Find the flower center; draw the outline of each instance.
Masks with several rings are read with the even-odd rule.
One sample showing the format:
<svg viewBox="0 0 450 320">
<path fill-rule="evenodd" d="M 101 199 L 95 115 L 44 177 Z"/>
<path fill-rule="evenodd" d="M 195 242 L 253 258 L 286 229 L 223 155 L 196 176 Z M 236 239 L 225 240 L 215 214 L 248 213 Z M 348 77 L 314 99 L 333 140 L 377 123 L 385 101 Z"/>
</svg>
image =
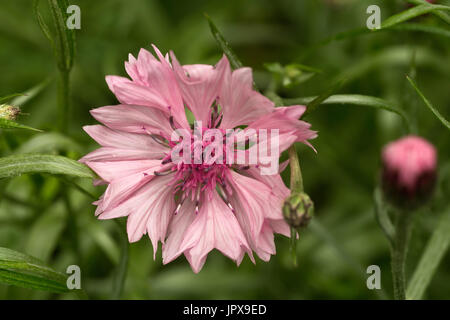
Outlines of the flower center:
<svg viewBox="0 0 450 320">
<path fill-rule="evenodd" d="M 189 197 L 196 202 L 196 212 L 198 212 L 198 205 L 201 196 L 205 199 L 211 199 L 212 193 L 218 191 L 225 202 L 231 207 L 226 199 L 226 191 L 230 191 L 225 182 L 231 166 L 227 161 L 226 131 L 222 129 L 210 128 L 201 127 L 201 129 L 196 126 L 192 132 L 181 132 L 180 129 L 176 129 L 179 139 L 174 141 L 172 139 L 168 140 L 168 145 L 171 150 L 162 160 L 163 168 L 159 172 L 154 174 L 160 175 L 174 173 L 173 179 L 170 183 L 174 188 L 174 192 L 178 197 L 178 207 L 175 213 L 176 214 L 181 206 L 182 202 Z"/>
</svg>

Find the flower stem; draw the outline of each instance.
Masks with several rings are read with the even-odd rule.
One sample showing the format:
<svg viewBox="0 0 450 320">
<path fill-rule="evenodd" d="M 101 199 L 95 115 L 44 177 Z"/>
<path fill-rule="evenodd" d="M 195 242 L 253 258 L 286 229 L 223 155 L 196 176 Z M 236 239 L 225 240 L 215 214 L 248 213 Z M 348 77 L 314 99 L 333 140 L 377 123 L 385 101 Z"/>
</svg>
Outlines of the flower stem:
<svg viewBox="0 0 450 320">
<path fill-rule="evenodd" d="M 395 230 L 394 226 L 391 221 L 390 216 L 389 218 L 388 208 L 384 200 L 381 189 L 377 187 L 374 192 L 375 214 L 377 221 L 383 232 L 389 241 L 391 245 L 393 244 L 395 235 Z"/>
<path fill-rule="evenodd" d="M 69 102 L 69 96 L 70 92 L 69 83 L 69 71 L 62 70 L 59 72 L 60 76 L 58 86 L 59 121 L 59 128 L 61 133 L 67 133 L 68 129 L 69 109 L 70 111 Z"/>
<path fill-rule="evenodd" d="M 290 229 L 291 233 L 290 237 L 291 243 L 291 249 L 290 247 L 293 263 L 296 268 L 297 265 L 297 245 L 296 247 L 297 241 L 297 235 L 298 233 L 296 229 L 292 227 Z"/>
<path fill-rule="evenodd" d="M 83 265 L 82 261 L 82 257 L 79 243 L 78 230 L 76 215 L 73 209 L 70 199 L 69 195 L 66 189 L 63 189 L 62 195 L 65 206 L 68 213 L 68 217 L 67 226 L 68 235 L 71 239 L 72 244 L 75 255 L 77 260 L 77 264 Z"/>
<path fill-rule="evenodd" d="M 125 226 L 119 221 L 116 218 L 115 221 L 120 233 L 122 250 L 121 257 L 113 282 L 113 288 L 112 299 L 117 300 L 121 297 L 126 278 L 128 268 L 129 248 L 129 243 L 127 235 L 124 230 Z"/>
<path fill-rule="evenodd" d="M 408 247 L 411 231 L 411 224 L 412 220 L 411 215 L 407 212 L 402 211 L 397 213 L 398 215 L 395 230 L 395 234 L 393 243 L 391 247 L 391 263 L 394 291 L 394 298 L 397 300 L 405 300 L 406 283 L 405 276 L 405 265 Z"/>
</svg>

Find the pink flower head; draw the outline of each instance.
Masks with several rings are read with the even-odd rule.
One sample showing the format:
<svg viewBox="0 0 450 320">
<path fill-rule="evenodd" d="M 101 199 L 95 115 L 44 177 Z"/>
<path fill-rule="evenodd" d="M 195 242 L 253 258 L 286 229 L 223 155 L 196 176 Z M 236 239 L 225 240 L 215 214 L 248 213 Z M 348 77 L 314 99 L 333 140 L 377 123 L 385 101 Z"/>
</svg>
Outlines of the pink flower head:
<svg viewBox="0 0 450 320">
<path fill-rule="evenodd" d="M 273 175 L 261 174 L 262 163 L 232 163 L 173 161 L 173 153 L 180 145 L 173 137 L 174 132 L 181 130 L 189 133 L 188 152 L 197 148 L 204 152 L 212 140 L 196 140 L 196 131 L 202 133 L 209 130 L 226 136 L 227 130 L 239 127 L 246 133 L 255 130 L 256 136 L 255 144 L 243 152 L 246 156 L 251 148 L 263 148 L 263 142 L 275 140 L 275 136 L 260 136 L 258 129 L 277 129 L 277 140 L 280 153 L 297 141 L 309 144 L 307 140 L 316 137 L 316 132 L 311 131 L 308 123 L 298 120 L 305 111 L 305 106 L 296 106 L 275 108 L 271 101 L 253 89 L 252 73 L 250 68 L 242 68 L 232 71 L 225 55 L 215 66 L 198 64 L 181 66 L 173 53 L 163 56 L 157 48 L 153 46 L 158 58 L 142 48 L 136 60 L 131 54 L 124 66 L 131 79 L 115 76 L 106 76 L 108 86 L 122 104 L 94 109 L 90 114 L 104 125 L 85 126 L 84 130 L 102 146 L 79 160 L 94 170 L 108 186 L 102 197 L 96 203 L 96 214 L 101 220 L 127 216 L 127 231 L 130 243 L 137 241 L 147 233 L 153 245 L 155 256 L 159 240 L 162 244 L 163 264 L 169 263 L 183 253 L 196 273 L 200 271 L 210 251 L 216 248 L 239 265 L 246 252 L 254 263 L 253 251 L 265 262 L 275 253 L 274 232 L 289 236 L 289 227 L 283 219 L 281 209 L 283 201 L 289 194 L 277 170 Z M 197 128 L 192 128 L 187 119 L 185 109 L 190 110 L 197 122 Z M 228 158 L 230 151 L 224 148 L 224 157 Z"/>
<path fill-rule="evenodd" d="M 434 146 L 424 139 L 416 136 L 406 136 L 385 146 L 382 154 L 383 166 L 383 183 L 385 191 L 388 195 L 394 198 L 403 205 L 415 206 L 417 201 L 431 193 L 435 181 L 436 175 L 437 156 Z"/>
</svg>

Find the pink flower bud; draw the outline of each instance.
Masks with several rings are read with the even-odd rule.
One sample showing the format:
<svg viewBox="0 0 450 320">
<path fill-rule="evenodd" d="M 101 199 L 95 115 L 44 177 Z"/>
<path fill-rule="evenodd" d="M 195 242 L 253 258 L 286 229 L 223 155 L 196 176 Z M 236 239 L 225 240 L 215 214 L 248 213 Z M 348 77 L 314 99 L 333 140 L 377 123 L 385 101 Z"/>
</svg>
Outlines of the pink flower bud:
<svg viewBox="0 0 450 320">
<path fill-rule="evenodd" d="M 383 166 L 382 179 L 382 184 L 383 190 L 387 198 L 399 207 L 408 208 L 416 208 L 426 201 L 432 193 L 436 179 L 436 174 L 437 156 L 435 147 L 423 138 L 411 135 L 390 143 L 384 147 L 382 155 Z"/>
</svg>

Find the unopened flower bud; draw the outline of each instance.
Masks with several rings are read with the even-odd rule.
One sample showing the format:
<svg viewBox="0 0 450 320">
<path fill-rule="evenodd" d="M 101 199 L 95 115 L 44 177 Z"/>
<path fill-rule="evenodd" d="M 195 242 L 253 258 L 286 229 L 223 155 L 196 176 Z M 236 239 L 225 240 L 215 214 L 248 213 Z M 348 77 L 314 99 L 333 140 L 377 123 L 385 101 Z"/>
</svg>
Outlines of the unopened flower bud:
<svg viewBox="0 0 450 320">
<path fill-rule="evenodd" d="M 385 146 L 382 155 L 383 166 L 382 177 L 382 188 L 387 199 L 400 208 L 411 209 L 415 209 L 425 202 L 432 194 L 436 179 L 437 156 L 435 147 L 423 138 L 415 136 L 406 136 Z"/>
<path fill-rule="evenodd" d="M 18 107 L 13 106 L 5 104 L 1 104 L 0 107 L 0 118 L 2 119 L 11 120 L 15 120 L 20 113 L 20 108 Z"/>
<path fill-rule="evenodd" d="M 303 193 L 298 193 L 292 194 L 286 199 L 283 205 L 283 214 L 284 218 L 289 225 L 294 228 L 306 227 L 313 216 L 314 212 L 314 205 L 311 199 L 307 194 L 302 192 Z"/>
</svg>

